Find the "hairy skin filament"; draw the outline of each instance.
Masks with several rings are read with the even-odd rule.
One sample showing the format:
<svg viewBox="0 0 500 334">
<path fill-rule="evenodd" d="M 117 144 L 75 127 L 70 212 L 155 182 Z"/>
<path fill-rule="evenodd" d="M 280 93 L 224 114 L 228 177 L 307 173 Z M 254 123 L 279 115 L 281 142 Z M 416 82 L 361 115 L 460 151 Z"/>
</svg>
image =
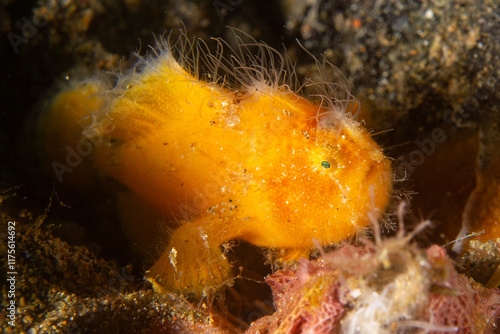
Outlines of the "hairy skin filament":
<svg viewBox="0 0 500 334">
<path fill-rule="evenodd" d="M 259 246 L 282 249 L 284 260 L 296 259 L 305 255 L 318 244 L 324 246 L 350 238 L 370 226 L 370 220 L 379 218 L 389 201 L 392 178 L 390 162 L 366 130 L 346 110 L 356 104 L 349 93 L 336 83 L 307 83 L 308 88 L 316 88 L 316 103 L 301 96 L 294 79 L 293 68 L 277 51 L 262 43 L 240 43 L 239 50 L 228 50 L 240 55 L 224 58 L 221 52 L 229 47 L 221 40 L 218 52 L 209 53 L 203 43 L 192 45 L 182 36 L 178 42 L 182 47 L 181 51 L 167 41 L 161 41 L 155 55 L 142 59 L 130 73 L 120 75 L 114 87 L 100 88 L 107 85 L 103 79 L 88 80 L 61 92 L 53 101 L 42 121 L 63 134 L 66 130 L 61 125 L 87 119 L 83 134 L 94 141 L 94 150 L 89 158 L 98 174 L 113 178 L 172 219 L 182 217 L 180 226 L 172 232 L 168 245 L 147 274 L 157 289 L 202 295 L 210 289 L 223 285 L 231 276 L 231 267 L 221 249 L 222 244 L 235 239 L 246 241 Z M 198 70 L 200 63 L 210 71 L 207 75 L 200 75 Z M 81 138 L 81 133 L 70 132 L 64 137 Z M 257 48 L 257 55 L 249 56 L 249 48 Z"/>
</svg>

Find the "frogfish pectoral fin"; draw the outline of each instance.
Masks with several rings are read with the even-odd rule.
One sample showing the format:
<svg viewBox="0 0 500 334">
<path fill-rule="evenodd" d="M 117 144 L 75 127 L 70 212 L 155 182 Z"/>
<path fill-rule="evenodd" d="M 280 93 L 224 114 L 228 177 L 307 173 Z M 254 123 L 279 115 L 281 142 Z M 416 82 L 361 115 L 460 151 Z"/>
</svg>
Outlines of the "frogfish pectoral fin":
<svg viewBox="0 0 500 334">
<path fill-rule="evenodd" d="M 157 291 L 175 291 L 200 297 L 206 295 L 211 291 L 215 291 L 224 285 L 230 285 L 232 281 L 232 268 L 221 248 L 221 244 L 232 239 L 231 233 L 224 233 L 225 229 L 219 228 L 218 232 L 211 231 L 212 225 L 221 226 L 206 220 L 207 217 L 201 217 L 192 222 L 185 223 L 173 232 L 168 246 L 161 256 L 148 272 L 148 277 Z"/>
</svg>

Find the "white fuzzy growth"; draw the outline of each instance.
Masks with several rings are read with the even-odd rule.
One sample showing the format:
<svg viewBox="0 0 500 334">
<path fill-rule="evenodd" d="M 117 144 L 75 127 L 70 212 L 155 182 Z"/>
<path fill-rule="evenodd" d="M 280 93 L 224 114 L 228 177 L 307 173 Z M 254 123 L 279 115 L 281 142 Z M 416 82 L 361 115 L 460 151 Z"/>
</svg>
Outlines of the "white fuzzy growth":
<svg viewBox="0 0 500 334">
<path fill-rule="evenodd" d="M 350 275 L 346 279 L 349 290 L 356 292 L 350 295 L 352 308 L 345 316 L 341 323 L 341 334 L 378 334 L 401 333 L 418 328 L 426 331 L 431 330 L 457 332 L 457 327 L 443 326 L 413 320 L 428 303 L 432 279 L 432 267 L 423 252 L 415 246 L 410 245 L 410 240 L 419 232 L 429 225 L 430 221 L 425 221 L 419 224 L 412 232 L 405 235 L 403 218 L 405 202 L 401 202 L 398 212 L 400 230 L 396 237 L 383 240 L 379 234 L 378 222 L 373 220 L 376 245 L 372 245 L 376 253 L 366 255 L 358 259 L 362 267 L 371 268 L 361 274 Z"/>
<path fill-rule="evenodd" d="M 354 128 L 360 125 L 353 119 L 359 109 L 359 103 L 348 91 L 345 78 L 339 70 L 325 59 L 320 61 L 310 54 L 316 65 L 318 76 L 315 80 L 307 79 L 304 85 L 300 85 L 295 68 L 290 59 L 275 49 L 262 42 L 257 41 L 240 30 L 232 29 L 236 47 L 221 39 L 215 39 L 218 47 L 212 52 L 204 41 L 190 41 L 182 29 L 178 38 L 168 36 L 159 38 L 147 56 L 143 57 L 135 54 L 138 60 L 132 67 L 107 77 L 104 81 L 113 82 L 112 87 L 102 91 L 102 95 L 112 99 L 120 96 L 133 85 L 144 84 L 140 81 L 146 76 L 167 70 L 176 73 L 186 73 L 185 78 L 198 84 L 216 85 L 225 89 L 232 94 L 245 98 L 262 94 L 272 96 L 276 94 L 304 95 L 318 105 L 317 123 L 319 128 L 339 131 L 345 127 Z M 95 112 L 93 126 L 87 130 L 87 134 L 95 133 L 108 116 L 108 109 Z"/>
<path fill-rule="evenodd" d="M 360 297 L 355 300 L 355 308 L 346 315 L 342 322 L 342 333 L 349 334 L 366 334 L 370 333 L 377 334 L 393 333 L 391 326 L 402 319 L 411 319 L 415 312 L 425 305 L 428 301 L 429 281 L 423 268 L 414 259 L 408 264 L 407 271 L 396 276 L 393 281 L 385 286 L 381 292 L 369 286 L 367 281 L 361 282 L 361 286 L 356 288 L 362 291 Z"/>
</svg>

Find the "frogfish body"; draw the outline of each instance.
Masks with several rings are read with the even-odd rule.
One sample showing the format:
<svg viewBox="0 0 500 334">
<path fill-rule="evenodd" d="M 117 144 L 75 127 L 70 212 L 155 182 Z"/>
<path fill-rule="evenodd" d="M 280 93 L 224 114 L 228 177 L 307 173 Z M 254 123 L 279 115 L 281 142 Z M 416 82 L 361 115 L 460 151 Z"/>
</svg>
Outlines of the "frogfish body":
<svg viewBox="0 0 500 334">
<path fill-rule="evenodd" d="M 220 246 L 231 240 L 242 240 L 260 246 L 284 250 L 283 255 L 287 260 L 303 256 L 318 245 L 326 246 L 354 236 L 382 214 L 390 197 L 392 176 L 390 163 L 368 132 L 346 112 L 327 104 L 316 104 L 299 95 L 285 84 L 266 81 L 254 74 L 263 70 L 263 60 L 257 56 L 245 69 L 234 69 L 234 78 L 251 77 L 238 87 L 220 86 L 220 76 L 207 83 L 181 66 L 183 60 L 176 60 L 168 45 L 158 56 L 145 59 L 142 68 L 120 78 L 114 87 L 103 89 L 104 79 L 85 80 L 59 93 L 41 119 L 43 126 L 65 134 L 60 138 L 77 138 L 73 145 L 86 138 L 93 144 L 92 154 L 88 157 L 98 174 L 113 178 L 173 219 L 182 221 L 179 227 L 170 234 L 167 246 L 147 275 L 157 288 L 200 295 L 208 288 L 220 287 L 231 275 L 231 268 Z M 77 133 L 64 125 L 70 122 L 77 123 L 87 119 L 87 125 Z M 264 50 L 271 49 L 261 44 Z"/>
</svg>

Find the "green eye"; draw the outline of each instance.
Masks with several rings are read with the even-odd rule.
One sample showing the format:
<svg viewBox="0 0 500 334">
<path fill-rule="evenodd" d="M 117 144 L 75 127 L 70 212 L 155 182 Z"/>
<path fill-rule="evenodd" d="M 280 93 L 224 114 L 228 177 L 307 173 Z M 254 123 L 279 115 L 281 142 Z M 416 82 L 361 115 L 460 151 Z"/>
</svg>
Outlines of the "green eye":
<svg viewBox="0 0 500 334">
<path fill-rule="evenodd" d="M 327 161 L 322 161 L 321 164 L 322 167 L 326 168 L 330 168 L 331 166 L 329 162 Z"/>
</svg>

